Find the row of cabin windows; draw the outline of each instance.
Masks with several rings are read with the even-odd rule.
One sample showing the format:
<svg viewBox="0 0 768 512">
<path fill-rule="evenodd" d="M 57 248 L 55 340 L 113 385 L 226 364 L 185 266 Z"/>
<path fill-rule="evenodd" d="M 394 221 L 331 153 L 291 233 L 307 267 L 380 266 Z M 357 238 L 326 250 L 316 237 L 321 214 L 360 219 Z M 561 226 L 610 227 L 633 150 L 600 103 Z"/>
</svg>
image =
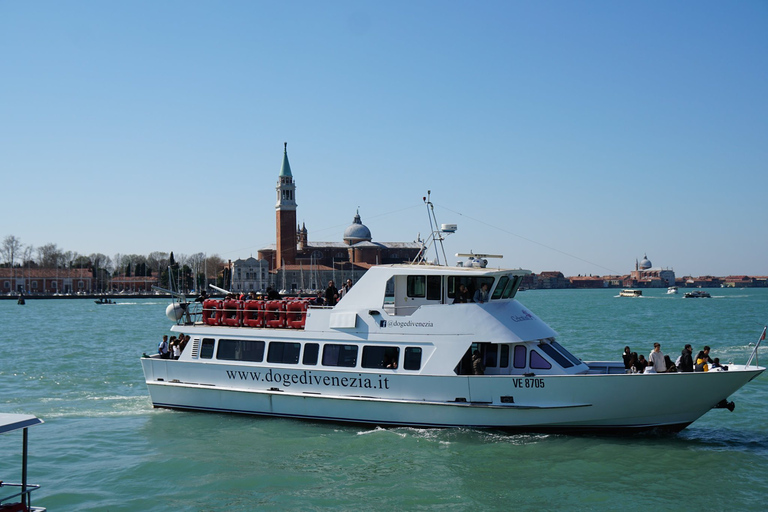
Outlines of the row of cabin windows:
<svg viewBox="0 0 768 512">
<path fill-rule="evenodd" d="M 442 284 L 442 276 L 409 275 L 407 279 L 407 297 L 412 298 L 425 298 L 429 300 L 441 300 L 443 295 Z M 488 284 L 489 290 L 493 287 L 494 277 L 482 277 L 448 276 L 447 281 L 447 297 L 453 299 L 456 295 L 461 284 L 466 286 L 471 300 L 476 290 L 481 288 L 483 284 Z M 505 276 L 500 278 L 490 298 L 493 300 L 513 298 L 522 279 L 518 276 Z"/>
<path fill-rule="evenodd" d="M 534 349 L 529 349 L 524 345 L 514 345 L 511 364 L 514 369 L 524 369 L 528 367 L 532 369 L 547 370 L 552 368 L 551 363 L 540 354 L 537 349 L 541 350 L 563 368 L 567 368 L 581 364 L 580 360 L 555 341 L 548 343 L 541 343 Z M 464 359 L 471 359 L 471 355 L 475 350 L 479 350 L 486 368 L 510 368 L 510 345 L 506 344 L 478 343 L 473 343 Z M 464 360 L 463 364 L 466 374 L 470 363 Z"/>
<path fill-rule="evenodd" d="M 215 339 L 203 338 L 201 345 L 199 358 L 212 360 L 215 349 L 216 359 L 221 360 L 263 362 L 266 345 L 265 341 L 251 340 L 219 339 L 217 349 Z M 302 343 L 273 341 L 269 343 L 266 357 L 268 363 L 287 364 L 298 364 L 300 359 L 303 365 L 318 365 L 321 346 L 317 343 L 304 343 L 302 352 Z M 361 368 L 386 369 L 394 369 L 399 367 L 400 347 L 362 346 Z M 324 344 L 322 352 L 322 365 L 353 368 L 357 366 L 359 349 L 358 345 L 336 344 Z M 421 367 L 422 349 L 418 347 L 405 347 L 402 367 L 406 370 L 418 371 Z"/>
</svg>

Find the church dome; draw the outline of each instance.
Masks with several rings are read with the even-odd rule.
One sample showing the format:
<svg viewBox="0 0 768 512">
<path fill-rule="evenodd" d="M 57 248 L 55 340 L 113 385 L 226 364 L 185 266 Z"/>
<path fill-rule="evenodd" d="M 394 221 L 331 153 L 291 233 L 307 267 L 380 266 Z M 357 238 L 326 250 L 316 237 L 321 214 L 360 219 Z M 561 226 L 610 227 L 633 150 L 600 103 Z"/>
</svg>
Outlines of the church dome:
<svg viewBox="0 0 768 512">
<path fill-rule="evenodd" d="M 372 238 L 370 230 L 366 226 L 362 224 L 360 216 L 358 211 L 355 216 L 352 224 L 345 229 L 343 238 L 349 245 L 362 241 L 371 241 Z"/>
<path fill-rule="evenodd" d="M 651 268 L 652 264 L 650 260 L 648 260 L 647 255 L 644 255 L 644 258 L 640 261 L 639 266 L 640 270 L 645 270 Z"/>
</svg>

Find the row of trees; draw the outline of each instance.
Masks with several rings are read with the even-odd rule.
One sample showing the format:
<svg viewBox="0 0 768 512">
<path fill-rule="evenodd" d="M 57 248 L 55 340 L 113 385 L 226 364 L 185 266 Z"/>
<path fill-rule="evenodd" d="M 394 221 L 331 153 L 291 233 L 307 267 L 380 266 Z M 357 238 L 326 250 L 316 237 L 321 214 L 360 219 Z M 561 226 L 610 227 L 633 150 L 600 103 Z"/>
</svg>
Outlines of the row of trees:
<svg viewBox="0 0 768 512">
<path fill-rule="evenodd" d="M 186 291 L 203 288 L 212 279 L 221 281 L 221 272 L 225 265 L 224 260 L 217 255 L 208 256 L 203 253 L 188 255 L 156 251 L 146 255 L 117 253 L 112 257 L 99 253 L 84 255 L 74 251 L 67 251 L 52 243 L 37 247 L 23 244 L 19 238 L 13 235 L 7 235 L 0 246 L 1 267 L 25 269 L 74 269 L 79 268 L 91 270 L 98 290 L 106 290 L 110 279 L 117 276 L 132 277 L 158 277 L 159 285 L 163 287 L 170 287 L 171 275 L 174 288 L 180 288 Z"/>
</svg>

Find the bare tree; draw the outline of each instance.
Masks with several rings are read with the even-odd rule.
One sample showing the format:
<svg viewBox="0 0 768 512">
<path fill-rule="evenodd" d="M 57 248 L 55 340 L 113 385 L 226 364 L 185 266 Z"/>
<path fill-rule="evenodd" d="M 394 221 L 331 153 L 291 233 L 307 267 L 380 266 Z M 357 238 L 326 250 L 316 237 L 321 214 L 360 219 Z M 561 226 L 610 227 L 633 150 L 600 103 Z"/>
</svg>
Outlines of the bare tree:
<svg viewBox="0 0 768 512">
<path fill-rule="evenodd" d="M 166 270 L 169 263 L 169 254 L 166 252 L 162 252 L 157 251 L 150 253 L 147 257 L 147 262 L 150 267 L 154 269 L 156 273 L 155 275 L 159 277 L 164 270 Z"/>
<path fill-rule="evenodd" d="M 42 268 L 56 268 L 62 256 L 62 251 L 53 243 L 49 243 L 37 248 L 37 255 L 38 265 Z"/>
<path fill-rule="evenodd" d="M 9 267 L 13 268 L 16 259 L 19 255 L 23 247 L 23 245 L 19 239 L 13 235 L 7 235 L 3 241 L 2 247 L 0 247 L 0 253 L 2 253 L 3 258 Z"/>
</svg>

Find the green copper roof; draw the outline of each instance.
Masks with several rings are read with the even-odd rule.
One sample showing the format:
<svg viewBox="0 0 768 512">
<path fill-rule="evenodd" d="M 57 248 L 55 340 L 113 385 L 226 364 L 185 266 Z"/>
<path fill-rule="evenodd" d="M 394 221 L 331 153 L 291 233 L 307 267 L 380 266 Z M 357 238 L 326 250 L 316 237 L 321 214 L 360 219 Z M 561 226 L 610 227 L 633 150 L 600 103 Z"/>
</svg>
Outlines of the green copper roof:
<svg viewBox="0 0 768 512">
<path fill-rule="evenodd" d="M 292 177 L 292 175 L 287 155 L 287 143 L 286 141 L 284 151 L 284 155 L 281 170 L 279 176 L 284 177 Z"/>
</svg>

